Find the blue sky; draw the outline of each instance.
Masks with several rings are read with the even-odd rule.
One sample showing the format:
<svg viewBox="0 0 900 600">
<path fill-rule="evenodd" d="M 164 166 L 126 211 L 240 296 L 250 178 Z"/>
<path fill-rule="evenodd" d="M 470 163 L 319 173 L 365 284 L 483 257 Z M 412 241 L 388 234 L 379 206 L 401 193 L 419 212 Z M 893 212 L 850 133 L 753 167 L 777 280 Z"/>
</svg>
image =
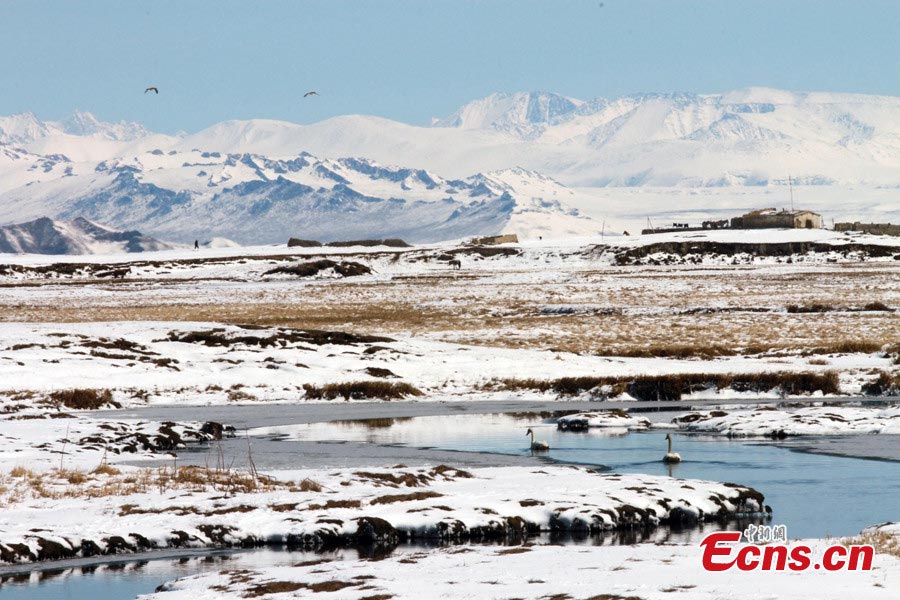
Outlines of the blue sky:
<svg viewBox="0 0 900 600">
<path fill-rule="evenodd" d="M 30 110 L 47 119 L 62 118 L 76 108 L 91 111 L 104 120 L 133 119 L 161 132 L 196 131 L 224 119 L 273 118 L 309 123 L 340 114 L 367 113 L 418 124 L 427 123 L 432 116 L 446 116 L 461 104 L 494 91 L 545 90 L 582 98 L 654 91 L 718 92 L 748 86 L 900 95 L 900 3 L 893 0 L 820 1 L 808 0 L 616 0 L 570 1 L 495 0 L 241 1 L 83 1 L 0 0 L 0 114 Z M 160 96 L 142 95 L 148 85 L 159 86 Z M 304 91 L 319 90 L 319 98 L 301 99 Z"/>
</svg>

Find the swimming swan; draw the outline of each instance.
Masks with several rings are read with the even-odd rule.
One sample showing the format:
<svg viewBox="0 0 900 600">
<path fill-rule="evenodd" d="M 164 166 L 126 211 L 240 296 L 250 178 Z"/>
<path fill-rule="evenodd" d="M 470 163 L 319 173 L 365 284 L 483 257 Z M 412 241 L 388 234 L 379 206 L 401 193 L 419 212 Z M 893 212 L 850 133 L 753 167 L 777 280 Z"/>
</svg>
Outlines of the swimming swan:
<svg viewBox="0 0 900 600">
<path fill-rule="evenodd" d="M 667 464 L 680 463 L 682 460 L 680 454 L 672 452 L 672 439 L 670 434 L 666 434 L 666 440 L 668 440 L 668 450 L 667 454 L 663 457 L 663 462 Z"/>
<path fill-rule="evenodd" d="M 534 451 L 546 451 L 550 449 L 549 444 L 544 441 L 535 441 L 533 431 L 529 428 L 525 434 L 531 436 L 531 444 L 530 448 Z"/>
</svg>

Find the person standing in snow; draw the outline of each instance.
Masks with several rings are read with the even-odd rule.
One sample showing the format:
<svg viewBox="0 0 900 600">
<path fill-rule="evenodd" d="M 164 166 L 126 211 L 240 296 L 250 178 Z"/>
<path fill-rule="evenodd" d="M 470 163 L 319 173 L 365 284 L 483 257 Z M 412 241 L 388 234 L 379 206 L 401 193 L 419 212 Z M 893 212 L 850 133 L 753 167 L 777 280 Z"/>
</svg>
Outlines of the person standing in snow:
<svg viewBox="0 0 900 600">
<path fill-rule="evenodd" d="M 194 249 L 197 250 L 199 249 L 199 240 L 195 240 L 194 245 Z"/>
</svg>

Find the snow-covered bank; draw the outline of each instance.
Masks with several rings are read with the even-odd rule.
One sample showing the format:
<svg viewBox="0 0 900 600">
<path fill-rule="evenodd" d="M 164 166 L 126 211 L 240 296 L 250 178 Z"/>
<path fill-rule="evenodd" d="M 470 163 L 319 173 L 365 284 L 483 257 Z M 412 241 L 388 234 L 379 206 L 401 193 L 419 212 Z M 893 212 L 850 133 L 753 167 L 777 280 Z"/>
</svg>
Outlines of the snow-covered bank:
<svg viewBox="0 0 900 600">
<path fill-rule="evenodd" d="M 191 445 L 216 440 L 232 433 L 234 428 L 214 422 L 159 422 L 130 419 L 100 419 L 88 417 L 60 402 L 58 393 L 38 400 L 27 393 L 0 397 L 0 476 L 17 468 L 40 474 L 55 468 L 66 470 L 91 470 L 99 466 L 135 461 L 157 459 L 175 454 Z M 98 402 L 105 402 L 111 395 L 97 394 L 92 390 L 81 390 L 82 394 Z"/>
<path fill-rule="evenodd" d="M 733 411 L 717 410 L 690 413 L 673 419 L 673 423 L 684 431 L 725 434 L 732 437 L 758 436 L 781 438 L 788 436 L 878 434 L 900 434 L 900 405 L 893 405 L 887 408 L 875 408 L 840 406 L 836 407 L 820 406 L 791 409 L 778 409 L 771 407 L 759 407 L 752 410 L 739 410 Z"/>
<path fill-rule="evenodd" d="M 160 471 L 142 475 L 131 472 L 90 477 L 71 485 L 46 479 L 38 487 L 29 482 L 30 475 L 19 473 L 6 477 L 0 525 L 0 561 L 19 562 L 173 547 L 248 546 L 274 544 L 312 548 L 370 543 L 394 544 L 411 540 L 501 540 L 541 531 L 593 533 L 617 530 L 646 530 L 665 524 L 691 527 L 703 522 L 764 513 L 763 494 L 740 485 L 639 475 L 601 474 L 583 468 L 547 467 L 513 467 L 474 469 L 468 472 L 446 467 L 277 472 L 257 478 L 253 488 L 246 474 L 232 481 L 213 471 L 186 467 L 164 479 Z M 126 478 L 131 476 L 130 493 L 119 492 Z"/>
<path fill-rule="evenodd" d="M 141 598 L 145 600 L 167 600 L 232 599 L 261 596 L 307 598 L 418 600 L 437 597 L 452 599 L 548 598 L 622 600 L 668 600 L 674 597 L 695 600 L 782 598 L 801 600 L 893 599 L 900 584 L 900 558 L 876 554 L 873 571 L 745 572 L 735 570 L 719 573 L 705 572 L 701 566 L 701 548 L 696 545 L 641 545 L 631 546 L 587 547 L 553 546 L 520 546 L 505 548 L 479 546 L 454 547 L 408 555 L 394 556 L 378 561 L 314 561 L 296 566 L 228 571 L 185 578 L 162 585 L 159 592 Z M 819 552 L 827 542 L 812 540 L 809 545 Z"/>
</svg>

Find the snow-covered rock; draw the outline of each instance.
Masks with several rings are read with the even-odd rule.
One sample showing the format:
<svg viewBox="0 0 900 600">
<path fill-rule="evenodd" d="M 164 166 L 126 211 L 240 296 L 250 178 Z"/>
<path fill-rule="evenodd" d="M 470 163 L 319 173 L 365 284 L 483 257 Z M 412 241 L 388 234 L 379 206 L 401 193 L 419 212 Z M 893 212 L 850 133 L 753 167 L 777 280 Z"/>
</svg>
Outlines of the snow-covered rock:
<svg viewBox="0 0 900 600">
<path fill-rule="evenodd" d="M 241 245 L 227 238 L 215 237 L 210 240 L 202 243 L 201 245 L 206 248 L 216 249 L 225 248 L 237 248 Z"/>
<path fill-rule="evenodd" d="M 603 411 L 573 414 L 560 417 L 557 421 L 558 428 L 562 430 L 581 431 L 591 428 L 623 428 L 629 430 L 640 430 L 649 428 L 651 423 L 648 419 L 632 415 L 625 411 L 619 410 Z"/>
</svg>

